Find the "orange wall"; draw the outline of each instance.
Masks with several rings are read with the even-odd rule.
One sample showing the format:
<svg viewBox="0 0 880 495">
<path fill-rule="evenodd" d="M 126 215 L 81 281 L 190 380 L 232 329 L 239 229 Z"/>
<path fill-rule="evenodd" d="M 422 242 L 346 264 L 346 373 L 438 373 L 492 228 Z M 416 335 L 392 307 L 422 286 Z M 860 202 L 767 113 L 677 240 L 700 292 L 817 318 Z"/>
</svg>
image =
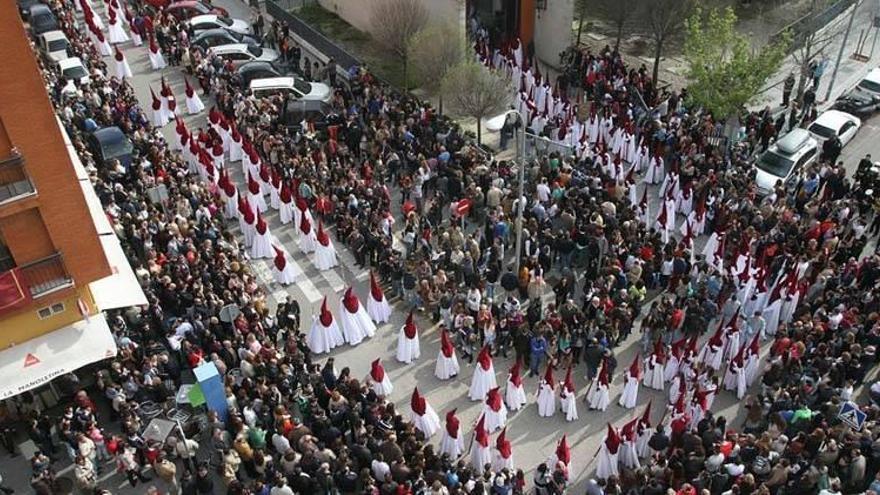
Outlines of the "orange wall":
<svg viewBox="0 0 880 495">
<path fill-rule="evenodd" d="M 78 287 L 112 274 L 105 257 L 56 121 L 55 115 L 24 27 L 17 12 L 16 2 L 3 0 L 0 4 L 0 59 L 7 71 L 0 80 L 0 115 L 11 143 L 20 150 L 25 159 L 25 166 L 38 192 L 37 204 L 50 239 L 56 250 L 62 253 L 66 266 Z M 45 241 L 30 241 L 26 236 L 15 241 L 9 237 L 9 232 L 4 229 L 4 235 L 14 251 L 33 253 L 43 251 Z M 15 259 L 20 265 L 34 259 Z M 13 218 L 12 223 L 20 221 Z"/>
<path fill-rule="evenodd" d="M 5 241 L 18 265 L 50 256 L 55 252 L 55 248 L 38 210 L 33 208 L 11 216 L 0 218 L 0 233 Z"/>
</svg>

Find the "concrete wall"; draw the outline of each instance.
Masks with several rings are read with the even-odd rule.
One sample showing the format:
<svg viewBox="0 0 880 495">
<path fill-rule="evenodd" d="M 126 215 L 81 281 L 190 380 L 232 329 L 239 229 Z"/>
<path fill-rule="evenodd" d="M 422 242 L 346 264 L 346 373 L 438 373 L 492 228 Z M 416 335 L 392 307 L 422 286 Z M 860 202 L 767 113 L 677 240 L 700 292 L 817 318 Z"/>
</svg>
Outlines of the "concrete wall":
<svg viewBox="0 0 880 495">
<path fill-rule="evenodd" d="M 535 44 L 536 54 L 542 63 L 555 67 L 559 67 L 559 53 L 565 50 L 571 43 L 571 28 L 573 20 L 574 6 L 574 0 L 546 0 L 547 10 L 536 10 L 535 19 Z"/>
<path fill-rule="evenodd" d="M 338 15 L 347 22 L 362 31 L 369 32 L 371 27 L 370 14 L 370 5 L 376 0 L 318 0 L 320 5 L 327 10 Z M 431 23 L 453 23 L 460 26 L 464 26 L 465 16 L 465 0 L 421 0 L 429 12 Z"/>
</svg>

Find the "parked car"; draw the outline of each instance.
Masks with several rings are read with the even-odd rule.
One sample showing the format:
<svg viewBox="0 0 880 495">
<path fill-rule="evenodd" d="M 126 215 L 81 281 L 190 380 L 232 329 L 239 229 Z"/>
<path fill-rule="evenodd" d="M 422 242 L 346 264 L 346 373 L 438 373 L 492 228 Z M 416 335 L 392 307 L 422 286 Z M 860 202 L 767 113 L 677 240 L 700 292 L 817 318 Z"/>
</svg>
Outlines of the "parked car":
<svg viewBox="0 0 880 495">
<path fill-rule="evenodd" d="M 257 97 L 264 97 L 276 94 L 281 94 L 293 99 L 314 100 L 329 103 L 332 96 L 332 91 L 330 87 L 322 83 L 309 82 L 294 76 L 285 76 L 281 77 L 261 78 L 251 80 L 249 87 L 250 93 Z"/>
<path fill-rule="evenodd" d="M 806 129 L 794 129 L 774 143 L 755 160 L 756 175 L 755 180 L 759 194 L 765 195 L 770 193 L 775 187 L 780 179 L 786 187 L 794 185 L 797 175 L 805 166 L 814 162 L 818 156 L 818 143 Z"/>
<path fill-rule="evenodd" d="M 202 31 L 195 35 L 190 44 L 204 51 L 217 46 L 235 44 L 244 44 L 250 46 L 259 46 L 260 42 L 253 36 L 230 31 L 224 29 L 217 28 Z"/>
<path fill-rule="evenodd" d="M 132 162 L 133 145 L 129 138 L 125 135 L 119 127 L 113 126 L 98 129 L 88 136 L 88 144 L 99 165 L 107 167 L 113 159 L 117 159 L 127 170 L 130 166 Z"/>
<path fill-rule="evenodd" d="M 30 7 L 34 5 L 42 3 L 40 0 L 17 0 L 17 4 L 21 18 L 24 20 L 27 20 L 30 12 Z"/>
<path fill-rule="evenodd" d="M 264 48 L 257 46 L 251 46 L 241 43 L 229 44 L 212 47 L 208 53 L 229 61 L 236 67 L 251 61 L 260 61 L 273 62 L 279 58 L 279 53 L 272 49 Z"/>
<path fill-rule="evenodd" d="M 832 107 L 833 109 L 842 111 L 862 118 L 869 117 L 880 109 L 880 95 L 876 95 L 856 87 L 836 100 Z"/>
<path fill-rule="evenodd" d="M 855 135 L 861 126 L 861 120 L 853 115 L 837 110 L 828 110 L 820 115 L 808 128 L 809 133 L 820 145 L 835 135 L 839 137 L 842 146 L 845 146 Z"/>
<path fill-rule="evenodd" d="M 874 68 L 862 79 L 857 86 L 858 89 L 865 91 L 873 95 L 880 96 L 880 68 Z"/>
<path fill-rule="evenodd" d="M 214 14 L 207 14 L 203 15 L 197 15 L 190 18 L 188 24 L 194 33 L 212 29 L 223 29 L 237 33 L 244 34 L 252 34 L 253 30 L 249 23 L 240 19 L 235 19 L 225 16 Z"/>
<path fill-rule="evenodd" d="M 198 15 L 213 14 L 224 16 L 228 16 L 228 12 L 222 8 L 209 5 L 197 0 L 184 0 L 182 1 L 174 2 L 164 7 L 165 12 L 172 15 L 180 21 L 184 21 Z"/>
<path fill-rule="evenodd" d="M 41 34 L 37 39 L 37 44 L 42 56 L 47 63 L 54 65 L 60 61 L 70 57 L 69 49 L 70 45 L 69 41 L 64 33 L 58 29 Z"/>
<path fill-rule="evenodd" d="M 240 81 L 242 91 L 247 91 L 250 87 L 250 82 L 255 79 L 262 78 L 283 77 L 287 72 L 281 66 L 275 63 L 262 61 L 247 62 L 238 67 L 236 74 Z"/>
<path fill-rule="evenodd" d="M 339 115 L 334 113 L 331 106 L 322 101 L 314 100 L 292 100 L 281 106 L 282 110 L 279 116 L 279 121 L 280 125 L 297 132 L 302 130 L 304 123 L 311 123 L 316 131 L 323 131 L 330 125 L 339 124 L 343 123 L 343 119 Z"/>
<path fill-rule="evenodd" d="M 79 57 L 69 57 L 58 62 L 58 68 L 63 78 L 67 81 L 62 91 L 67 92 L 76 92 L 76 84 L 85 85 L 90 83 L 90 76 L 89 72 Z"/>
<path fill-rule="evenodd" d="M 39 36 L 42 33 L 58 29 L 58 24 L 54 14 L 50 8 L 44 4 L 40 3 L 31 6 L 29 10 L 28 19 L 31 31 L 35 36 Z"/>
</svg>

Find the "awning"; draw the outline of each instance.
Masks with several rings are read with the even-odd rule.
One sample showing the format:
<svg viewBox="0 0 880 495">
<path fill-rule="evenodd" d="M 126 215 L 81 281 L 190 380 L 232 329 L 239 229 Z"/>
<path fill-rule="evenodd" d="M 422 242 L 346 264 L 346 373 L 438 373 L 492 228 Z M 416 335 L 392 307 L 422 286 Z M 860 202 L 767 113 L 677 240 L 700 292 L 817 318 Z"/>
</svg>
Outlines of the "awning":
<svg viewBox="0 0 880 495">
<path fill-rule="evenodd" d="M 118 239 L 114 234 L 99 236 L 105 255 L 111 268 L 112 274 L 89 285 L 92 294 L 99 310 L 103 311 L 118 308 L 145 305 L 149 303 L 125 255 Z"/>
<path fill-rule="evenodd" d="M 0 399 L 6 399 L 43 385 L 60 376 L 92 363 L 114 357 L 117 352 L 116 344 L 103 314 L 97 314 L 88 319 L 21 343 L 0 352 L 0 374 L 4 379 L 0 381 Z"/>
</svg>

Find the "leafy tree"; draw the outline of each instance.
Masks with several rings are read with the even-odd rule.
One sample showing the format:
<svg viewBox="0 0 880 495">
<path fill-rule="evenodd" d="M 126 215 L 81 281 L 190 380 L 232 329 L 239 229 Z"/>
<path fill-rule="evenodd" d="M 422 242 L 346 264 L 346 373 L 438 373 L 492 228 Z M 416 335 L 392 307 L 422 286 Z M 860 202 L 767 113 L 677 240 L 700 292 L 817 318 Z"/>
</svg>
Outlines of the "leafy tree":
<svg viewBox="0 0 880 495">
<path fill-rule="evenodd" d="M 403 71 L 404 89 L 407 89 L 408 53 L 408 47 L 413 36 L 427 25 L 429 13 L 421 0 L 375 0 L 372 4 L 370 14 L 370 33 L 378 43 L 399 57 L 403 65 Z"/>
<path fill-rule="evenodd" d="M 688 65 L 688 93 L 691 104 L 705 109 L 717 117 L 734 116 L 753 96 L 759 92 L 768 79 L 776 72 L 785 56 L 788 43 L 787 39 L 766 46 L 759 50 L 752 50 L 748 37 L 736 31 L 737 16 L 729 6 L 725 11 L 712 10 L 705 18 L 699 8 L 686 22 L 686 35 L 684 55 Z"/>
<path fill-rule="evenodd" d="M 481 119 L 499 114 L 507 108 L 513 91 L 511 82 L 495 71 L 492 71 L 472 60 L 466 60 L 451 68 L 442 81 L 441 88 L 442 93 L 446 95 L 453 113 L 462 116 L 472 117 L 476 119 L 477 131 L 477 143 L 481 144 Z"/>
<path fill-rule="evenodd" d="M 465 42 L 462 31 L 449 23 L 429 26 L 421 30 L 412 37 L 408 49 L 408 57 L 419 85 L 438 97 L 439 103 L 438 107 L 441 114 L 443 110 L 443 101 L 442 82 L 450 69 L 464 60 L 466 51 Z"/>
</svg>

